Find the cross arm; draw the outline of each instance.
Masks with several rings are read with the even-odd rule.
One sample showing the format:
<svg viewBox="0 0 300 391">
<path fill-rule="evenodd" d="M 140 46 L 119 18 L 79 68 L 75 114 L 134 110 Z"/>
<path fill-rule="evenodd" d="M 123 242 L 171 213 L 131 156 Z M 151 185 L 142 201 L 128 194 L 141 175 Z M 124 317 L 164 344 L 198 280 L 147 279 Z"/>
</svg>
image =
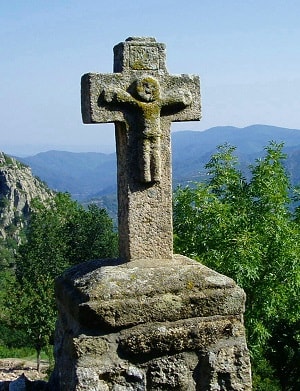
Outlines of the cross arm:
<svg viewBox="0 0 300 391">
<path fill-rule="evenodd" d="M 123 113 L 110 107 L 105 100 L 105 91 L 115 91 L 124 89 L 124 83 L 122 80 L 122 75 L 118 73 L 110 74 L 88 73 L 83 75 L 81 81 L 81 104 L 82 118 L 84 123 L 103 123 L 120 122 L 124 121 Z"/>
<path fill-rule="evenodd" d="M 137 107 L 138 107 L 138 103 L 136 99 L 132 97 L 133 96 L 126 91 L 120 88 L 112 89 L 110 88 L 104 91 L 103 92 L 103 99 L 108 103 L 120 103 L 120 104 L 124 103 L 128 103 Z"/>
<path fill-rule="evenodd" d="M 185 107 L 189 106 L 192 102 L 192 94 L 187 90 L 175 90 L 177 91 L 173 91 L 169 92 L 163 100 L 163 106 L 171 106 L 175 105 Z"/>
<path fill-rule="evenodd" d="M 168 116 L 170 120 L 175 122 L 180 121 L 195 121 L 201 119 L 201 108 L 200 85 L 200 81 L 199 76 L 183 74 L 181 75 L 168 75 L 164 82 L 164 91 L 165 91 L 163 99 L 162 116 Z"/>
</svg>

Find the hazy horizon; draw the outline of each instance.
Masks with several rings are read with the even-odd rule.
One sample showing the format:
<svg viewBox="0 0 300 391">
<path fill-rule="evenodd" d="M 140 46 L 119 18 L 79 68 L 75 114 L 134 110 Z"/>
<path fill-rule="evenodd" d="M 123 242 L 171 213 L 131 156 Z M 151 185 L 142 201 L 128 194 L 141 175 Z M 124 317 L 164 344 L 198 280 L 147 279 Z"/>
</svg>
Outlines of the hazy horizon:
<svg viewBox="0 0 300 391">
<path fill-rule="evenodd" d="M 93 152 L 106 154 L 115 153 L 115 141 L 113 137 L 111 144 L 105 144 L 89 145 L 85 144 L 80 146 L 81 145 L 63 144 L 47 144 L 47 143 L 38 145 L 34 144 L 30 145 L 31 144 L 2 144 L 2 148 L 0 151 L 12 156 L 21 157 L 27 157 L 35 155 L 39 153 L 51 151 L 61 151 L 77 153 L 93 153 Z M 244 127 L 237 127 L 230 125 L 225 125 L 215 126 L 207 129 L 201 130 L 189 129 L 177 130 L 176 132 L 185 132 L 196 131 L 203 132 L 208 131 L 215 128 L 230 127 L 243 130 L 245 128 L 257 125 L 260 126 L 267 126 L 280 128 L 292 130 L 300 130 L 296 128 L 290 128 L 267 124 L 250 124 Z"/>
</svg>

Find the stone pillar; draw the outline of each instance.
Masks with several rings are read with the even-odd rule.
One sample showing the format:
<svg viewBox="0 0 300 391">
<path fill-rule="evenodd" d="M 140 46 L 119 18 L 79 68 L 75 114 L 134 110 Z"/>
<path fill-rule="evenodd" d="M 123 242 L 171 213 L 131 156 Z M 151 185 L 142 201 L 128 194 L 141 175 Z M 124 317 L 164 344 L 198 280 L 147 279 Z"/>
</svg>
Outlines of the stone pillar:
<svg viewBox="0 0 300 391">
<path fill-rule="evenodd" d="M 170 125 L 172 121 L 188 121 L 200 119 L 200 84 L 199 77 L 194 75 L 168 75 L 165 63 L 165 45 L 157 42 L 154 38 L 141 38 L 133 37 L 115 46 L 114 51 L 114 74 L 87 73 L 82 78 L 82 114 L 84 123 L 101 123 L 114 122 L 116 130 L 118 185 L 118 220 L 120 257 L 126 261 L 137 259 L 172 259 L 173 249 L 172 208 L 171 148 L 170 137 Z"/>
<path fill-rule="evenodd" d="M 200 118 L 199 77 L 186 75 L 172 76 L 167 73 L 165 65 L 165 47 L 151 38 L 130 38 L 115 47 L 114 74 L 85 74 L 82 79 L 82 114 L 85 123 L 115 122 L 117 143 L 120 259 L 96 260 L 71 268 L 55 283 L 59 314 L 55 344 L 55 367 L 50 383 L 51 389 L 58 391 L 126 391 L 194 390 L 201 391 L 218 390 L 251 391 L 251 377 L 249 355 L 246 344 L 243 320 L 245 294 L 233 281 L 188 258 L 173 254 L 170 130 L 170 121 L 195 120 Z"/>
</svg>

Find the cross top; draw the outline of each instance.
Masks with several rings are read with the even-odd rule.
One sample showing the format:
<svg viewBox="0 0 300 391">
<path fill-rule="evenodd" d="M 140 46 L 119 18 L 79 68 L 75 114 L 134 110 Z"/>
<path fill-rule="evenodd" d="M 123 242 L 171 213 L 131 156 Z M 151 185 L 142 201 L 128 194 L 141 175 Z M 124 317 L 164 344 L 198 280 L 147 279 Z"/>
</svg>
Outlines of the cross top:
<svg viewBox="0 0 300 391">
<path fill-rule="evenodd" d="M 146 71 L 144 70 L 157 71 L 159 70 L 167 73 L 165 62 L 166 58 L 165 53 L 165 45 L 161 43 L 157 43 L 154 37 L 130 37 L 125 40 L 114 47 L 114 72 L 124 72 L 127 70 Z"/>
<path fill-rule="evenodd" d="M 172 215 L 171 159 L 170 146 L 170 125 L 172 121 L 200 120 L 200 96 L 199 77 L 192 75 L 169 75 L 165 65 L 165 45 L 152 38 L 132 37 L 114 47 L 114 74 L 89 73 L 82 76 L 82 114 L 84 123 L 101 123 L 114 122 L 116 130 L 118 173 L 118 200 L 119 238 L 120 257 L 128 261 L 136 259 L 171 259 L 173 254 Z"/>
</svg>

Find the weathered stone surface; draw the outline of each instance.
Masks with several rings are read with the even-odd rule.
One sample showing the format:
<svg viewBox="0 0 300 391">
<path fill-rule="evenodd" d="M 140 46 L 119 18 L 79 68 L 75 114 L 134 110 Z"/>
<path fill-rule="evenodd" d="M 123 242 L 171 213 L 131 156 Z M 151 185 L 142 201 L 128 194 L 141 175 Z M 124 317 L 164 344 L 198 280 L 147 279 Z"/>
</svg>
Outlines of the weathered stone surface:
<svg viewBox="0 0 300 391">
<path fill-rule="evenodd" d="M 196 351 L 205 349 L 209 346 L 221 341 L 232 339 L 231 344 L 241 339 L 244 343 L 244 331 L 242 321 L 237 317 L 213 316 L 215 317 L 195 318 L 182 320 L 174 322 L 169 322 L 153 323 L 134 327 L 120 332 L 119 343 L 119 349 L 127 354 L 136 356 L 143 355 L 161 355 L 174 354 L 180 352 L 195 350 Z"/>
<path fill-rule="evenodd" d="M 113 330 L 149 322 L 175 321 L 182 319 L 219 315 L 232 315 L 243 312 L 245 300 L 244 292 L 230 279 L 217 273 L 202 265 L 183 256 L 175 255 L 172 261 L 153 260 L 149 266 L 143 261 L 135 261 L 114 266 L 119 260 L 100 260 L 77 266 L 71 269 L 57 281 L 57 295 L 62 302 L 76 318 L 81 327 L 89 327 Z"/>
<path fill-rule="evenodd" d="M 101 355 L 108 351 L 108 345 L 106 341 L 102 337 L 92 336 L 94 337 L 89 337 L 82 335 L 81 335 L 77 338 L 73 338 L 74 349 L 78 358 L 83 358 L 83 360 L 86 356 L 97 358 L 97 356 Z"/>
<path fill-rule="evenodd" d="M 154 260 L 150 265 L 142 260 L 122 263 L 118 260 L 107 260 L 91 261 L 68 270 L 57 282 L 58 303 L 60 316 L 56 332 L 56 366 L 51 384 L 58 379 L 62 391 L 68 384 L 69 390 L 198 390 L 202 391 L 222 389 L 221 385 L 230 384 L 232 390 L 250 390 L 251 379 L 249 357 L 246 345 L 243 318 L 245 297 L 243 291 L 231 280 L 186 257 L 177 255 L 170 261 Z"/>
<path fill-rule="evenodd" d="M 194 372 L 198 362 L 197 355 L 192 353 L 183 353 L 185 354 L 170 355 L 151 360 L 149 363 L 146 374 L 147 382 L 147 389 L 152 390 L 183 390 L 181 391 L 195 390 L 196 382 L 194 379 Z"/>
<path fill-rule="evenodd" d="M 199 371 L 198 375 L 199 383 L 199 390 L 252 390 L 251 376 L 249 376 L 250 360 L 248 351 L 245 344 L 241 343 L 236 345 L 229 346 L 218 344 L 214 347 L 211 347 L 209 351 L 201 352 L 199 356 Z"/>
<path fill-rule="evenodd" d="M 165 45 L 157 42 L 154 38 L 142 38 L 132 37 L 114 47 L 114 74 L 88 73 L 82 77 L 82 114 L 84 123 L 99 123 L 114 122 L 116 130 L 118 181 L 118 220 L 120 257 L 127 261 L 142 259 L 172 259 L 173 252 L 172 207 L 170 125 L 172 121 L 200 120 L 200 86 L 199 77 L 194 75 L 168 75 L 165 63 Z"/>
</svg>

